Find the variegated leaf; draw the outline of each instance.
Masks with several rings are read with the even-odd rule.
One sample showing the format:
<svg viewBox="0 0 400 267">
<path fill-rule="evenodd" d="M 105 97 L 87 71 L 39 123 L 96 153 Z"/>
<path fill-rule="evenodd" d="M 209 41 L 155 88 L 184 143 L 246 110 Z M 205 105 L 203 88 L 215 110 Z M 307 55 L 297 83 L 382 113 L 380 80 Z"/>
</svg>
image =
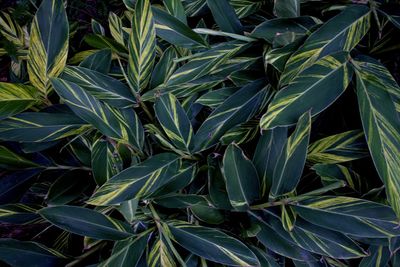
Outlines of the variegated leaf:
<svg viewBox="0 0 400 267">
<path fill-rule="evenodd" d="M 67 59 L 69 36 L 69 26 L 63 0 L 44 0 L 37 11 L 31 27 L 29 54 L 27 63 L 29 76 L 31 83 L 39 90 L 45 94 L 49 91 L 50 84 L 49 78 L 58 76 L 62 71 L 65 65 Z"/>
<path fill-rule="evenodd" d="M 132 21 L 132 30 L 129 41 L 129 53 L 128 76 L 129 84 L 136 93 L 143 91 L 146 87 L 150 79 L 155 57 L 156 41 L 155 25 L 153 19 L 153 15 L 149 0 L 137 0 L 135 7 L 134 17 Z"/>
<path fill-rule="evenodd" d="M 178 156 L 170 153 L 163 153 L 152 157 L 141 163 L 124 170 L 110 179 L 97 190 L 89 200 L 88 203 L 95 205 L 105 205 L 118 204 L 126 200 L 134 199 L 142 199 L 154 192 L 168 182 L 172 175 L 178 171 L 179 165 Z"/>
<path fill-rule="evenodd" d="M 357 80 L 357 95 L 362 122 L 368 145 L 371 155 L 377 171 L 385 186 L 388 199 L 396 213 L 400 218 L 400 163 L 399 159 L 400 149 L 400 119 L 399 114 L 396 110 L 396 105 L 394 101 L 394 96 L 400 96 L 400 89 L 386 68 L 377 61 L 370 58 L 360 58 L 355 64 Z"/>
<path fill-rule="evenodd" d="M 348 7 L 338 15 L 332 18 L 312 34 L 298 50 L 292 55 L 288 61 L 280 79 L 281 87 L 290 83 L 299 76 L 297 75 L 308 67 L 313 65 L 316 61 L 328 55 L 341 51 L 351 51 L 359 42 L 364 36 L 369 29 L 370 25 L 370 11 L 368 7 L 361 5 L 356 5 Z"/>
<path fill-rule="evenodd" d="M 288 86 L 280 90 L 274 97 L 268 107 L 268 109 L 260 121 L 260 125 L 262 129 L 270 129 L 275 127 L 288 126 L 293 125 L 304 112 L 311 110 L 311 116 L 317 115 L 331 105 L 344 91 L 351 80 L 353 72 L 348 63 L 349 57 L 348 53 L 341 52 L 336 54 L 327 56 L 317 61 L 310 67 L 301 72 Z"/>
</svg>

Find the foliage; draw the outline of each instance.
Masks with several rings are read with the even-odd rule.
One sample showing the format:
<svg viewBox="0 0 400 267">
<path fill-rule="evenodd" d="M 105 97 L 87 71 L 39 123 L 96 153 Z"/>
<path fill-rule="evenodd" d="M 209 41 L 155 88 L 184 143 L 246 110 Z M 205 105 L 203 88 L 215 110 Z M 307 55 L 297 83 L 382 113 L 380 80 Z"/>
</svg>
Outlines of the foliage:
<svg viewBox="0 0 400 267">
<path fill-rule="evenodd" d="M 3 63 L 0 90 L 0 261 L 12 266 L 165 266 L 400 266 L 400 89 L 397 83 L 399 51 L 400 5 L 389 1 L 227 0 L 162 0 L 86 1 L 43 0 L 8 4 L 0 13 L 0 56 Z M 88 29 L 79 16 L 91 2 L 103 3 L 98 16 L 92 19 Z M 106 20 L 104 10 L 110 11 Z"/>
</svg>

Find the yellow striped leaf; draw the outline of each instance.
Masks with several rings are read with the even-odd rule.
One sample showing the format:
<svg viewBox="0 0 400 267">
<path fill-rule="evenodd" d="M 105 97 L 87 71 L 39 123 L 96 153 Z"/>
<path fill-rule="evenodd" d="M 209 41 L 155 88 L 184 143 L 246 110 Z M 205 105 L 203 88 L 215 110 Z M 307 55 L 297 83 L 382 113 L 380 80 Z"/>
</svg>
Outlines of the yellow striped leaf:
<svg viewBox="0 0 400 267">
<path fill-rule="evenodd" d="M 27 63 L 29 76 L 31 83 L 39 90 L 45 94 L 47 94 L 50 85 L 49 78 L 58 76 L 62 71 L 66 63 L 68 50 L 69 28 L 68 21 L 63 0 L 44 0 L 37 11 L 31 27 L 29 54 Z"/>
<path fill-rule="evenodd" d="M 362 158 L 368 156 L 364 133 L 359 130 L 352 130 L 343 133 L 332 135 L 316 141 L 308 146 L 308 151 L 307 160 L 313 163 L 324 163 L 329 164 L 345 162 L 354 160 Z"/>
<path fill-rule="evenodd" d="M 141 151 L 144 141 L 144 131 L 140 121 L 133 109 L 124 109 L 120 110 L 112 107 L 107 104 L 100 101 L 76 84 L 74 83 L 57 78 L 52 78 L 51 81 L 55 90 L 58 94 L 72 110 L 75 114 L 92 125 L 105 135 L 122 142 L 132 145 L 136 150 Z"/>
<path fill-rule="evenodd" d="M 332 18 L 312 34 L 310 36 L 300 48 L 292 55 L 288 61 L 280 79 L 281 86 L 289 84 L 293 79 L 298 77 L 298 74 L 319 59 L 327 55 L 342 51 L 351 51 L 360 41 L 369 29 L 370 25 L 370 9 L 366 6 L 358 5 L 348 7 L 338 15 Z"/>
<path fill-rule="evenodd" d="M 288 86 L 280 90 L 274 97 L 268 107 L 268 109 L 260 121 L 260 125 L 262 129 L 270 129 L 275 127 L 288 126 L 293 125 L 300 116 L 306 111 L 311 110 L 311 116 L 317 115 L 331 105 L 344 91 L 351 80 L 353 72 L 348 63 L 349 57 L 348 53 L 341 52 L 336 54 L 327 56 L 317 61 L 310 67 L 301 72 Z"/>
<path fill-rule="evenodd" d="M 173 94 L 167 94 L 159 97 L 156 101 L 154 107 L 156 114 L 158 120 L 162 127 L 164 131 L 176 148 L 190 154 L 192 149 L 193 143 L 193 131 L 191 123 L 179 101 L 175 97 Z"/>
<path fill-rule="evenodd" d="M 0 120 L 12 116 L 21 112 L 35 104 L 39 100 L 37 92 L 33 87 L 21 84 L 9 83 L 0 82 Z"/>
<path fill-rule="evenodd" d="M 12 204 L 0 205 L 0 222 L 4 223 L 19 224 L 31 224 L 38 220 L 39 216 L 37 212 L 41 207 L 40 205 L 16 203 L 17 204 Z"/>
<path fill-rule="evenodd" d="M 232 266 L 259 266 L 259 262 L 257 258 L 254 254 L 248 247 L 238 240 L 218 230 L 211 228 L 194 225 L 181 221 L 175 221 L 167 225 L 170 230 L 173 237 L 173 240 L 186 249 L 199 256 L 208 260 L 222 264 Z"/>
<path fill-rule="evenodd" d="M 310 112 L 305 112 L 299 119 L 295 130 L 287 140 L 286 144 L 283 146 L 282 151 L 276 163 L 273 173 L 272 185 L 270 194 L 275 197 L 292 191 L 294 190 L 300 180 L 303 171 L 306 158 L 307 148 L 309 141 L 311 130 L 311 117 Z"/>
<path fill-rule="evenodd" d="M 2 11 L 1 10 L 0 17 L 0 32 L 8 41 L 12 42 L 15 46 L 19 47 L 24 46 L 24 33 L 21 27 L 12 19 L 10 15 Z"/>
<path fill-rule="evenodd" d="M 339 196 L 324 196 L 322 197 L 314 197 L 292 205 L 299 216 L 308 221 L 319 226 L 353 236 L 369 238 L 383 238 L 392 237 L 400 235 L 400 230 L 398 226 L 398 220 L 392 209 L 388 206 L 382 204 L 355 198 Z"/>
<path fill-rule="evenodd" d="M 400 216 L 400 162 L 399 158 L 400 152 L 400 118 L 393 100 L 393 95 L 400 95 L 400 89 L 386 68 L 374 59 L 362 57 L 355 64 L 357 80 L 357 95 L 362 122 L 368 145 L 374 164 L 379 175 L 385 186 L 388 200 L 399 218 Z"/>
<path fill-rule="evenodd" d="M 141 92 L 147 85 L 150 79 L 155 58 L 156 44 L 156 38 L 155 27 L 153 19 L 153 16 L 150 4 L 150 0 L 138 0 L 135 7 L 134 16 L 132 20 L 132 30 L 129 41 L 129 53 L 128 76 L 129 83 L 135 93 Z"/>
<path fill-rule="evenodd" d="M 105 205 L 118 204 L 124 201 L 132 199 L 141 199 L 153 193 L 168 182 L 179 169 L 179 158 L 177 155 L 169 153 L 163 153 L 152 157 L 141 163 L 124 170 L 110 179 L 95 192 L 88 202 L 93 205 Z"/>
</svg>

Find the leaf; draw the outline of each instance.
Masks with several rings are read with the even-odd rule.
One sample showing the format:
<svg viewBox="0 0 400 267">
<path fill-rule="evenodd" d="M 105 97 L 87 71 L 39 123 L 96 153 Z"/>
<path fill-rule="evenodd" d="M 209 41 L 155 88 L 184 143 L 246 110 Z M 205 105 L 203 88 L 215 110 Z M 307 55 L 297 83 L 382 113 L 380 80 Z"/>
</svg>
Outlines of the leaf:
<svg viewBox="0 0 400 267">
<path fill-rule="evenodd" d="M 214 262 L 231 266 L 260 266 L 257 258 L 252 251 L 247 248 L 243 243 L 220 231 L 211 228 L 194 225 L 178 221 L 174 223 L 168 224 L 168 229 L 170 230 L 174 240 L 180 245 L 191 252 L 201 257 Z"/>
<path fill-rule="evenodd" d="M 211 108 L 216 108 L 222 104 L 226 99 L 240 89 L 241 88 L 233 87 L 224 87 L 224 88 L 213 90 L 204 94 L 197 99 L 196 102 L 197 103 L 207 106 Z"/>
<path fill-rule="evenodd" d="M 36 213 L 41 207 L 40 205 L 16 203 L 17 204 L 10 204 L 0 205 L 0 223 L 21 224 L 31 224 L 35 222 L 40 216 Z"/>
<path fill-rule="evenodd" d="M 135 7 L 134 17 L 132 20 L 132 31 L 129 40 L 129 53 L 128 76 L 129 84 L 136 93 L 143 91 L 146 87 L 150 79 L 155 58 L 156 44 L 156 39 L 155 24 L 153 20 L 153 15 L 149 0 L 137 0 Z"/>
<path fill-rule="evenodd" d="M 76 171 L 70 171 L 65 173 L 58 178 L 51 186 L 46 197 L 48 205 L 63 205 L 68 203 L 76 199 L 87 189 L 89 185 L 87 179 L 83 179 L 80 177 L 84 177 L 83 173 L 75 170 Z"/>
<path fill-rule="evenodd" d="M 40 266 L 47 267 L 55 266 L 60 265 L 64 265 L 68 261 L 67 257 L 56 251 L 38 243 L 5 238 L 6 239 L 0 239 L 0 260 L 5 262 L 11 266 L 34 266 L 33 262 L 34 263 L 40 263 Z"/>
<path fill-rule="evenodd" d="M 130 267 L 134 267 L 138 266 L 141 257 L 144 252 L 149 238 L 149 232 L 143 232 L 138 237 L 116 242 L 113 249 L 110 257 L 105 261 L 100 264 L 99 267 L 113 266 Z"/>
<path fill-rule="evenodd" d="M 131 223 L 135 220 L 136 216 L 136 212 L 138 208 L 138 203 L 139 201 L 135 199 L 130 200 L 126 201 L 125 201 L 121 203 L 119 207 L 117 208 L 119 212 L 123 215 L 126 220 Z"/>
<path fill-rule="evenodd" d="M 187 20 L 186 15 L 182 2 L 179 0 L 163 0 L 164 4 L 169 14 L 176 18 L 177 18 L 183 23 L 187 25 Z"/>
<path fill-rule="evenodd" d="M 212 112 L 199 128 L 195 135 L 195 146 L 194 151 L 202 151 L 216 144 L 226 131 L 237 125 L 247 121 L 254 116 L 262 102 L 271 92 L 264 88 L 264 81 L 258 80 L 242 88 L 227 99 L 216 109 Z"/>
<path fill-rule="evenodd" d="M 319 226 L 343 233 L 354 236 L 369 238 L 385 238 L 400 235 L 400 230 L 398 227 L 398 222 L 395 214 L 391 208 L 382 204 L 377 203 L 365 200 L 341 196 L 327 196 L 323 197 L 315 197 L 307 200 L 301 201 L 297 204 L 293 204 L 292 206 L 298 215 L 308 221 Z"/>
<path fill-rule="evenodd" d="M 178 19 L 164 11 L 158 8 L 152 8 L 154 16 L 156 31 L 157 35 L 161 38 L 174 45 L 182 47 L 189 48 L 199 46 L 204 47 L 208 47 L 208 43 L 200 36 Z"/>
<path fill-rule="evenodd" d="M 230 144 L 227 148 L 223 160 L 223 174 L 225 178 L 227 190 L 230 202 L 233 207 L 238 210 L 243 211 L 247 210 L 252 203 L 259 198 L 260 194 L 259 195 L 260 189 L 259 180 L 256 169 L 250 160 L 246 157 L 241 149 L 235 144 Z"/>
<path fill-rule="evenodd" d="M 315 26 L 321 22 L 314 17 L 302 16 L 303 17 L 291 18 L 277 18 L 265 21 L 257 26 L 253 31 L 250 36 L 256 38 L 263 39 L 271 44 L 273 43 L 276 37 L 285 33 L 293 33 L 299 37 L 303 36 L 309 32 Z"/>
<path fill-rule="evenodd" d="M 111 12 L 110 11 L 108 18 L 109 23 L 109 27 L 111 35 L 114 39 L 116 41 L 120 44 L 126 47 L 128 46 L 129 40 L 129 32 L 125 31 L 123 27 L 122 20 L 115 13 Z"/>
<path fill-rule="evenodd" d="M 122 159 L 117 150 L 112 144 L 107 141 L 100 138 L 100 139 L 96 140 L 93 145 L 91 151 L 91 164 L 94 178 L 97 185 L 101 186 L 112 177 L 122 170 Z"/>
<path fill-rule="evenodd" d="M 312 66 L 316 61 L 328 55 L 333 55 L 335 52 L 344 51 L 350 52 L 360 41 L 369 29 L 370 25 L 370 11 L 368 7 L 361 5 L 354 5 L 348 7 L 338 15 L 331 19 L 309 36 L 302 46 L 292 55 L 288 61 L 280 79 L 280 85 L 283 86 L 293 82 L 293 80 L 298 78 L 298 74 L 300 73 L 308 67 Z"/>
<path fill-rule="evenodd" d="M 262 129 L 270 129 L 275 127 L 288 126 L 293 125 L 300 116 L 305 112 L 311 109 L 311 116 L 317 115 L 328 107 L 344 92 L 351 80 L 353 71 L 349 68 L 348 57 L 348 53 L 343 52 L 327 56 L 317 61 L 310 67 L 302 72 L 286 87 L 280 90 L 274 97 L 268 107 L 267 113 L 261 118 L 260 125 Z"/>
<path fill-rule="evenodd" d="M 390 252 L 388 248 L 383 246 L 371 246 L 370 245 L 369 250 L 370 255 L 367 257 L 363 258 L 359 265 L 361 267 L 384 266 L 387 266 L 390 260 L 391 256 Z"/>
<path fill-rule="evenodd" d="M 230 4 L 228 0 L 207 0 L 207 4 L 211 11 L 213 16 L 221 31 L 232 33 L 241 34 L 243 33 L 242 26 L 233 8 Z"/>
<path fill-rule="evenodd" d="M 393 93 L 400 94 L 400 89 L 386 68 L 378 62 L 369 58 L 363 58 L 356 62 L 357 92 L 357 96 L 361 118 L 369 149 L 376 169 L 381 179 L 385 185 L 388 200 L 397 215 L 400 216 L 400 205 L 399 201 L 400 195 L 400 164 L 398 157 L 400 150 L 400 118 L 397 112 L 392 97 Z"/>
<path fill-rule="evenodd" d="M 0 32 L 4 38 L 5 38 L 16 46 L 23 46 L 24 44 L 24 34 L 23 30 L 20 26 L 10 15 L 5 12 L 2 11 L 0 14 Z"/>
<path fill-rule="evenodd" d="M 174 61 L 178 56 L 178 55 L 174 47 L 170 46 L 164 51 L 160 59 L 157 64 L 156 64 L 151 78 L 150 85 L 151 88 L 154 88 L 166 82 L 170 77 L 179 65 Z"/>
<path fill-rule="evenodd" d="M 177 266 L 175 262 L 175 260 L 172 254 L 171 247 L 167 242 L 165 235 L 161 234 L 160 234 L 158 238 L 149 253 L 147 259 L 147 266 L 151 267 L 162 266 L 176 267 Z"/>
<path fill-rule="evenodd" d="M 45 142 L 57 140 L 81 133 L 91 127 L 84 121 L 77 117 L 73 114 L 63 113 L 28 112 L 26 112 L 2 121 L 0 121 L 0 140 L 23 142 Z"/>
<path fill-rule="evenodd" d="M 299 119 L 295 130 L 287 140 L 278 159 L 274 169 L 270 195 L 277 196 L 293 191 L 296 187 L 301 177 L 306 159 L 307 148 L 309 141 L 311 129 L 311 119 L 310 112 L 305 112 Z"/>
<path fill-rule="evenodd" d="M 4 119 L 19 113 L 29 108 L 33 105 L 39 101 L 38 96 L 36 91 L 35 93 L 35 88 L 21 84 L 9 83 L 0 82 L 0 120 Z"/>
<path fill-rule="evenodd" d="M 136 97 L 130 92 L 128 87 L 121 82 L 115 79 L 96 71 L 81 67 L 68 66 L 64 70 L 60 78 L 64 80 L 75 84 L 79 86 L 83 89 L 88 93 L 100 100 L 114 107 L 119 108 L 124 108 L 131 107 L 136 104 Z"/>
<path fill-rule="evenodd" d="M 291 242 L 285 239 L 281 236 L 275 233 L 275 231 L 268 223 L 264 221 L 262 217 L 252 212 L 251 211 L 250 215 L 257 220 L 253 223 L 256 225 L 257 229 L 256 237 L 262 244 L 270 250 L 282 256 L 290 258 L 294 260 L 298 260 L 308 262 L 312 262 L 316 261 L 314 255 L 298 246 L 295 242 Z"/>
<path fill-rule="evenodd" d="M 295 17 L 299 17 L 300 15 L 300 0 L 274 0 L 274 14 L 278 17 L 289 17 L 287 18 Z"/>
<path fill-rule="evenodd" d="M 105 74 L 109 72 L 111 66 L 112 54 L 111 50 L 109 49 L 102 49 L 90 55 L 83 60 L 79 65 L 81 67 L 85 68 Z"/>
<path fill-rule="evenodd" d="M 6 147 L 0 145 L 0 168 L 5 169 L 21 169 L 26 168 L 39 167 L 40 165 L 13 152 Z"/>
<path fill-rule="evenodd" d="M 37 169 L 31 169 L 20 171 L 15 171 L 8 173 L 2 173 L 2 176 L 0 180 L 0 189 L 1 187 L 0 196 L 0 204 L 4 204 L 13 203 L 19 202 L 19 201 L 33 182 L 34 178 L 40 173 L 41 169 L 35 168 Z"/>
<path fill-rule="evenodd" d="M 74 83 L 60 79 L 53 78 L 52 83 L 55 90 L 64 100 L 74 113 L 97 128 L 100 132 L 108 136 L 124 143 L 128 143 L 140 151 L 143 145 L 144 139 L 144 132 L 140 121 L 133 109 L 118 110 L 105 103 L 102 103 L 93 96 L 88 93 L 82 88 Z"/>
<path fill-rule="evenodd" d="M 187 116 L 185 111 L 182 107 L 180 103 L 173 94 L 166 94 L 159 97 L 156 101 L 154 107 L 157 118 L 162 127 L 166 134 L 177 149 L 184 151 L 190 155 L 193 145 L 193 131 L 192 126 Z"/>
<path fill-rule="evenodd" d="M 291 231 L 287 231 L 282 227 L 282 223 L 277 215 L 272 213 L 268 218 L 268 222 L 274 230 L 274 233 L 278 234 L 289 242 L 293 242 L 302 248 L 313 253 L 337 259 L 347 259 L 364 257 L 368 254 L 352 240 L 345 235 L 309 223 L 303 220 L 297 220 Z"/>
<path fill-rule="evenodd" d="M 30 82 L 39 90 L 46 95 L 50 87 L 49 78 L 58 76 L 62 71 L 66 63 L 68 51 L 69 25 L 63 1 L 59 0 L 43 0 L 35 15 L 31 28 L 29 52 L 27 64 Z"/>
<path fill-rule="evenodd" d="M 316 163 L 324 163 L 328 164 L 339 163 L 348 161 L 352 161 L 358 159 L 368 156 L 366 148 L 365 141 L 364 133 L 359 130 L 353 130 L 337 134 L 320 139 L 309 145 L 308 151 L 307 160 Z"/>
<path fill-rule="evenodd" d="M 38 212 L 42 217 L 54 225 L 66 231 L 76 234 L 102 240 L 121 240 L 132 236 L 132 231 L 129 225 L 121 221 L 112 218 L 90 209 L 73 206 L 55 206 L 53 207 L 49 207 L 42 209 Z"/>
<path fill-rule="evenodd" d="M 177 85 L 181 83 L 189 82 L 200 78 L 211 73 L 213 71 L 217 70 L 217 68 L 226 63 L 228 59 L 232 58 L 236 54 L 247 45 L 241 42 L 233 41 L 231 42 L 223 43 L 203 53 L 196 54 L 190 61 L 181 67 L 176 70 L 166 82 L 167 86 Z"/>
<path fill-rule="evenodd" d="M 262 132 L 262 133 L 256 146 L 253 158 L 253 163 L 257 171 L 260 181 L 261 197 L 268 196 L 273 180 L 273 173 L 274 169 L 277 164 L 280 155 L 287 141 L 287 127 L 278 127 L 273 129 Z"/>
<path fill-rule="evenodd" d="M 163 153 L 154 156 L 143 162 L 124 170 L 109 180 L 97 190 L 89 200 L 88 203 L 95 205 L 107 205 L 118 204 L 126 200 L 134 199 L 142 199 L 154 192 L 168 182 L 171 177 L 170 175 L 176 173 L 178 166 L 178 156 L 170 153 Z"/>
</svg>

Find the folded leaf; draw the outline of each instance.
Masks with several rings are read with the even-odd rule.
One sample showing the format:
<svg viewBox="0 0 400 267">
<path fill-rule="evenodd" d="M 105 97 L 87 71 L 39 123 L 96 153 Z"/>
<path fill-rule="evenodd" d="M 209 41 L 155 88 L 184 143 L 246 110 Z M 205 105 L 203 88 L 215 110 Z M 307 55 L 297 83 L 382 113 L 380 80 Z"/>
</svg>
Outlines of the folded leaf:
<svg viewBox="0 0 400 267">
<path fill-rule="evenodd" d="M 187 25 L 186 13 L 185 12 L 182 2 L 179 0 L 165 0 L 163 1 L 166 8 L 170 15 L 175 16 L 173 17 L 177 18 L 183 23 Z"/>
<path fill-rule="evenodd" d="M 112 55 L 112 51 L 109 49 L 102 49 L 90 55 L 83 60 L 79 65 L 81 67 L 93 70 L 101 73 L 106 74 L 109 72 L 111 65 Z"/>
<path fill-rule="evenodd" d="M 259 180 L 256 169 L 250 160 L 246 157 L 241 149 L 236 144 L 232 144 L 227 147 L 223 160 L 223 174 L 225 178 L 227 190 L 230 202 L 233 207 L 238 210 L 243 211 L 247 210 L 252 203 L 260 197 L 260 189 Z"/>
<path fill-rule="evenodd" d="M 190 224 L 178 221 L 168 225 L 174 240 L 180 245 L 191 252 L 201 257 L 214 262 L 231 266 L 260 266 L 257 258 L 252 251 L 247 248 L 242 242 L 220 231 L 210 228 Z"/>
<path fill-rule="evenodd" d="M 49 78 L 58 76 L 62 71 L 66 63 L 68 50 L 69 26 L 63 0 L 44 0 L 37 11 L 31 27 L 29 53 L 27 64 L 29 77 L 32 84 L 39 90 L 46 94 L 50 85 Z"/>
<path fill-rule="evenodd" d="M 154 107 L 157 118 L 162 127 L 166 134 L 174 145 L 180 150 L 190 154 L 193 146 L 193 131 L 191 123 L 188 118 L 185 111 L 178 100 L 177 100 L 173 94 L 166 94 L 159 97 L 156 101 Z"/>
<path fill-rule="evenodd" d="M 130 35 L 128 47 L 129 47 L 129 53 L 128 76 L 129 83 L 133 90 L 137 93 L 145 89 L 150 79 L 155 57 L 156 47 L 156 39 L 155 24 L 153 19 L 153 15 L 149 0 L 138 0 L 135 6 L 134 17 L 132 20 L 132 31 Z"/>
<path fill-rule="evenodd" d="M 42 209 L 37 212 L 45 219 L 54 225 L 64 230 L 80 235 L 103 240 L 120 240 L 125 239 L 133 235 L 129 225 L 121 221 L 112 218 L 90 209 L 72 206 L 55 206 Z"/>
<path fill-rule="evenodd" d="M 105 205 L 118 204 L 126 200 L 133 199 L 140 199 L 149 195 L 161 187 L 169 181 L 178 170 L 178 156 L 170 153 L 165 153 L 156 155 L 141 163 L 124 170 L 110 179 L 97 190 L 87 203 L 94 205 Z"/>
<path fill-rule="evenodd" d="M 293 191 L 300 180 L 303 170 L 306 158 L 307 148 L 309 141 L 311 129 L 311 119 L 310 112 L 305 112 L 299 119 L 295 130 L 287 140 L 278 159 L 274 169 L 271 190 L 271 194 L 274 196 L 278 196 Z"/>
<path fill-rule="evenodd" d="M 243 33 L 242 26 L 233 8 L 230 4 L 228 0 L 207 0 L 207 4 L 211 11 L 213 16 L 221 31 L 232 33 L 241 34 Z"/>
</svg>

